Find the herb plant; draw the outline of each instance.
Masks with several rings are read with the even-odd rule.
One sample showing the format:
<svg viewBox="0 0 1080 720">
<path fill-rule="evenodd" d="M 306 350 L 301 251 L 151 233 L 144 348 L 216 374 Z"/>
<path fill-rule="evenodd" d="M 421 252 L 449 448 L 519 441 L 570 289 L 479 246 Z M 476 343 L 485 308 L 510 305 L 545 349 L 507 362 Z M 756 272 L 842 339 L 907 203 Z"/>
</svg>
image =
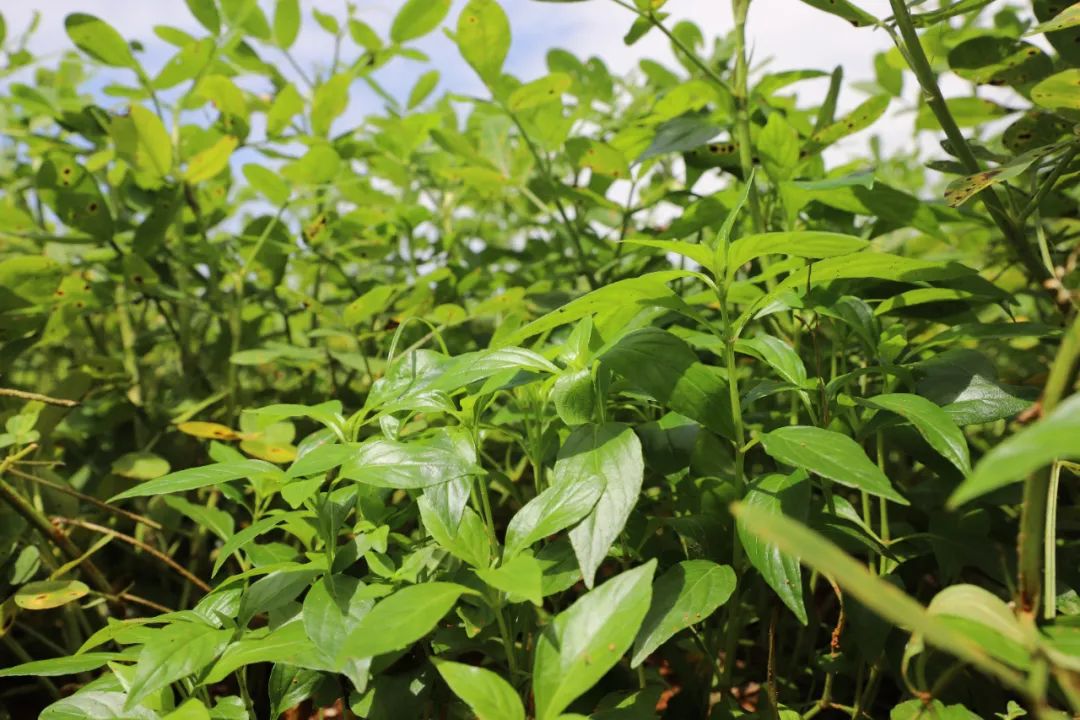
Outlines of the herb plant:
<svg viewBox="0 0 1080 720">
<path fill-rule="evenodd" d="M 663 0 L 611 0 L 609 12 L 629 43 L 660 32 L 672 43 L 674 65 L 646 59 L 628 77 L 612 75 L 602 59 L 551 49 L 544 76 L 517 78 L 505 71 L 514 20 L 497 0 L 400 1 L 387 31 L 377 31 L 357 6 L 331 16 L 295 0 L 184 0 L 202 32 L 159 26 L 152 42 L 174 53 L 158 68 L 103 19 L 77 12 L 64 20 L 73 49 L 58 58 L 34 58 L 23 29 L 0 27 L 0 420 L 0 717 L 63 720 L 323 717 L 536 720 L 671 718 L 1068 718 L 1080 713 L 1080 577 L 1076 478 L 1080 460 L 1079 192 L 1080 6 L 1054 0 L 1017 3 L 802 0 L 834 18 L 835 34 L 887 32 L 895 47 L 874 57 L 875 81 L 845 84 L 843 70 L 773 69 L 751 63 L 748 22 L 765 22 L 780 0 L 732 0 L 735 27 L 720 37 L 666 16 Z M 441 87 L 439 68 L 423 69 L 404 100 L 383 88 L 381 69 L 428 60 L 415 41 L 443 29 L 485 90 L 472 96 Z M 862 156 L 851 151 L 886 118 L 912 123 L 910 148 L 888 155 L 875 135 Z M 307 68 L 290 53 L 303 23 L 324 34 L 327 57 Z M 356 107 L 360 86 L 376 92 L 383 108 Z M 917 151 L 916 133 L 941 141 L 926 158 Z"/>
</svg>

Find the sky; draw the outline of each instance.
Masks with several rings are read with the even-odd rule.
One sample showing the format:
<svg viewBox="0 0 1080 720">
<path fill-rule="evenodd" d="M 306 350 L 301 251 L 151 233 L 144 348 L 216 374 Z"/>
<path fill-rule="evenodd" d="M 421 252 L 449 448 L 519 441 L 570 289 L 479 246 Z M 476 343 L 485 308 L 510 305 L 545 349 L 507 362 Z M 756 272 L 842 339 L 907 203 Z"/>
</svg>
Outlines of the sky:
<svg viewBox="0 0 1080 720">
<path fill-rule="evenodd" d="M 545 73 L 545 55 L 551 47 L 561 47 L 580 55 L 598 55 L 617 73 L 631 70 L 643 56 L 670 62 L 672 57 L 667 40 L 655 30 L 633 46 L 626 46 L 622 39 L 634 15 L 609 0 L 555 3 L 532 0 L 500 0 L 512 23 L 513 43 L 505 69 L 526 81 Z M 769 59 L 768 69 L 830 69 L 838 64 L 844 65 L 848 81 L 871 78 L 873 53 L 890 47 L 889 37 L 881 30 L 853 28 L 846 22 L 795 0 L 755 0 L 751 7 L 749 27 L 754 65 Z M 26 26 L 34 10 L 42 12 L 41 25 L 30 47 L 36 54 L 52 54 L 71 47 L 63 28 L 63 18 L 72 11 L 88 12 L 107 20 L 127 38 L 141 40 L 146 48 L 141 60 L 154 71 L 166 60 L 172 49 L 152 33 L 155 25 L 166 24 L 197 33 L 201 30 L 181 0 L 0 0 L 0 10 L 7 20 L 9 37 Z M 683 18 L 698 23 L 707 37 L 729 32 L 733 25 L 728 0 L 669 0 L 662 10 L 670 13 L 669 25 Z M 302 30 L 293 52 L 305 67 L 326 62 L 327 36 L 310 17 L 313 8 L 344 17 L 345 0 L 300 0 L 305 12 Z M 438 30 L 417 43 L 443 72 L 443 89 L 476 90 L 477 82 L 449 39 Z M 428 68 L 398 59 L 376 76 L 398 97 L 406 96 L 414 78 Z M 357 0 L 358 16 L 384 34 L 404 0 Z M 874 14 L 888 15 L 888 0 L 863 0 L 863 7 Z M 451 28 L 465 0 L 456 0 L 446 23 Z M 841 106 L 853 107 L 862 97 L 849 91 Z M 806 92 L 823 92 L 824 84 L 805 84 Z M 260 0 L 268 15 L 272 12 L 272 1 Z M 273 50 L 265 58 L 275 60 Z"/>
<path fill-rule="evenodd" d="M 537 0 L 499 0 L 510 18 L 513 40 L 504 70 L 527 82 L 546 73 L 545 57 L 549 49 L 560 46 L 579 56 L 599 56 L 616 75 L 631 71 L 643 57 L 675 65 L 668 40 L 655 29 L 631 47 L 622 40 L 635 16 L 611 0 L 586 0 L 579 2 L 541 2 Z M 852 86 L 859 81 L 872 80 L 874 54 L 892 48 L 890 37 L 881 29 L 852 27 L 846 20 L 824 13 L 798 0 L 752 0 L 748 25 L 752 69 L 763 71 L 845 68 L 845 81 L 838 106 L 841 113 L 857 105 L 868 96 Z M 41 13 L 41 24 L 29 48 L 37 55 L 56 55 L 71 47 L 62 23 L 69 12 L 88 12 L 108 21 L 130 40 L 139 40 L 145 48 L 139 58 L 153 76 L 175 50 L 153 33 L 156 25 L 176 26 L 199 36 L 206 35 L 181 0 L 0 0 L 0 11 L 7 21 L 9 38 L 24 29 L 36 9 Z M 433 66 L 441 71 L 440 91 L 485 94 L 478 80 L 459 55 L 455 44 L 439 30 L 412 44 L 430 55 L 431 64 L 397 58 L 376 73 L 376 81 L 402 101 L 418 76 Z M 827 163 L 839 163 L 864 153 L 871 134 L 880 136 L 885 154 L 910 146 L 913 141 L 911 108 L 918 93 L 911 76 L 905 76 L 905 103 L 899 103 L 871 129 L 846 139 L 826 152 Z M 304 68 L 326 66 L 331 48 L 328 35 L 311 18 L 313 8 L 345 18 L 346 0 L 301 0 L 303 19 L 300 35 L 291 51 Z M 694 21 L 709 39 L 733 29 L 730 0 L 669 0 L 663 7 L 669 27 L 681 19 Z M 373 26 L 384 39 L 404 0 L 354 0 L 358 17 Z M 383 101 L 361 83 L 355 83 L 349 112 L 334 125 L 339 130 L 358 124 L 366 114 L 380 111 Z M 811 105 L 824 95 L 828 78 L 800 82 L 795 88 Z M 889 0 L 860 0 L 860 7 L 878 17 L 889 17 Z M 915 141 L 924 156 L 935 151 L 938 137 L 924 132 Z M 286 75 L 293 76 L 280 53 L 273 49 L 260 47 L 263 59 L 277 63 Z M 465 0 L 455 0 L 444 25 L 452 29 Z M 946 75 L 942 80 L 947 95 L 960 89 L 960 83 Z M 270 18 L 274 0 L 258 0 Z M 124 102 L 118 98 L 102 103 L 117 110 Z"/>
</svg>

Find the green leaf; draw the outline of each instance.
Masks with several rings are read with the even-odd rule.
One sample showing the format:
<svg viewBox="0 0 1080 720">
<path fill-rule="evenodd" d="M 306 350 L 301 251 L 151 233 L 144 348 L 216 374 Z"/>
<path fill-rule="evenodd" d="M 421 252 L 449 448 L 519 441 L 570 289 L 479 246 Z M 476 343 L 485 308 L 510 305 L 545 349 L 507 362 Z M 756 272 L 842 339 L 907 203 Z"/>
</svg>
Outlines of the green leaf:
<svg viewBox="0 0 1080 720">
<path fill-rule="evenodd" d="M 186 5 L 192 14 L 201 25 L 215 35 L 219 32 L 221 19 L 214 0 L 185 0 Z"/>
<path fill-rule="evenodd" d="M 146 482 L 114 496 L 110 501 L 179 492 L 210 486 L 215 486 L 238 479 L 265 476 L 279 478 L 283 477 L 283 472 L 271 463 L 254 459 L 235 461 L 181 470 Z"/>
<path fill-rule="evenodd" d="M 477 568 L 473 570 L 484 583 L 508 595 L 510 602 L 526 601 L 531 602 L 538 607 L 542 605 L 542 567 L 528 552 L 513 557 L 496 568 Z"/>
<path fill-rule="evenodd" d="M 1076 3 L 1066 8 L 1048 21 L 1039 23 L 1026 32 L 1025 36 L 1059 31 L 1078 26 L 1080 26 L 1080 3 Z"/>
<path fill-rule="evenodd" d="M 457 27 L 456 39 L 460 53 L 465 60 L 488 86 L 492 86 L 498 79 L 510 47 L 511 35 L 509 20 L 497 0 L 469 0 L 459 16 Z"/>
<path fill-rule="evenodd" d="M 513 687 L 496 673 L 483 668 L 433 657 L 432 662 L 451 690 L 468 705 L 478 720 L 525 720 L 525 710 Z"/>
<path fill-rule="evenodd" d="M 381 588 L 374 589 L 357 579 L 347 575 L 327 575 L 311 587 L 303 602 L 302 619 L 307 636 L 312 643 L 329 662 L 340 672 L 348 662 L 354 662 L 356 658 L 352 658 L 338 665 L 346 639 L 359 625 L 362 619 L 370 612 L 381 592 Z"/>
<path fill-rule="evenodd" d="M 414 441 L 406 443 L 387 439 L 378 439 L 363 443 L 341 467 L 339 477 L 375 486 L 394 488 L 421 488 L 446 482 L 473 474 L 472 464 L 451 446 L 431 440 Z"/>
<path fill-rule="evenodd" d="M 767 433 L 761 437 L 762 444 L 768 454 L 783 463 L 803 469 L 841 484 L 905 505 L 910 503 L 893 488 L 888 478 L 866 455 L 862 448 L 852 439 L 840 433 L 811 426 L 786 426 Z"/>
<path fill-rule="evenodd" d="M 0 678 L 31 676 L 50 677 L 84 673 L 102 667 L 108 663 L 122 657 L 121 653 L 97 652 L 28 662 L 0 670 Z"/>
<path fill-rule="evenodd" d="M 807 380 L 807 374 L 805 366 L 798 354 L 792 347 L 782 340 L 774 336 L 762 334 L 750 339 L 741 339 L 736 341 L 735 350 L 741 353 L 751 355 L 770 365 L 783 380 L 797 387 L 803 387 Z"/>
<path fill-rule="evenodd" d="M 969 584 L 961 584 L 948 587 L 937 593 L 926 608 L 929 613 L 942 619 L 983 647 L 987 654 L 1004 663 L 1025 670 L 1030 668 L 1031 655 L 1035 645 L 1035 635 L 1025 631 L 1016 615 L 1006 602 L 984 588 Z"/>
<path fill-rule="evenodd" d="M 299 0 L 277 0 L 274 11 L 273 22 L 273 35 L 275 43 L 283 49 L 291 48 L 299 34 L 301 23 L 301 13 Z"/>
<path fill-rule="evenodd" d="M 597 395 L 591 370 L 586 368 L 573 372 L 566 372 L 560 375 L 552 388 L 550 397 L 560 418 L 569 426 L 575 426 L 593 421 L 597 411 L 597 405 L 601 400 Z"/>
<path fill-rule="evenodd" d="M 770 114 L 765 128 L 759 133 L 755 142 L 762 163 L 770 178 L 775 182 L 781 182 L 790 179 L 800 162 L 800 141 L 798 132 L 777 111 Z"/>
<path fill-rule="evenodd" d="M 684 306 L 682 300 L 664 284 L 687 274 L 681 271 L 662 271 L 612 282 L 573 300 L 500 339 L 499 346 L 518 345 L 531 337 L 594 314 L 610 312 L 623 309 L 627 306 L 680 308 Z"/>
<path fill-rule="evenodd" d="M 438 70 L 430 70 L 420 75 L 410 92 L 407 102 L 407 109 L 414 109 L 423 103 L 431 94 L 438 84 L 440 78 L 440 74 Z"/>
<path fill-rule="evenodd" d="M 438 622 L 454 605 L 462 593 L 469 592 L 465 587 L 453 583 L 434 581 L 402 588 L 377 603 L 347 636 L 339 653 L 339 659 L 377 656 L 404 648 L 419 640 L 432 631 Z"/>
<path fill-rule="evenodd" d="M 201 671 L 211 664 L 230 641 L 233 631 L 228 629 L 219 629 L 196 622 L 176 622 L 155 631 L 139 654 L 124 707 L 129 709 L 153 693 L 183 678 Z"/>
<path fill-rule="evenodd" d="M 191 158 L 183 174 L 184 181 L 190 184 L 196 184 L 214 178 L 228 167 L 230 158 L 233 152 L 239 144 L 237 138 L 230 136 L 223 136 L 214 145 L 198 153 Z"/>
<path fill-rule="evenodd" d="M 327 443 L 319 446 L 299 457 L 292 463 L 286 472 L 288 478 L 301 478 L 320 474 L 339 466 L 356 454 L 360 446 L 355 444 L 331 444 Z"/>
<path fill-rule="evenodd" d="M 637 667 L 653 652 L 675 634 L 707 618 L 729 599 L 736 585 L 736 576 L 731 567 L 706 560 L 688 560 L 677 564 L 653 583 L 651 606 L 641 625 L 635 640 L 631 667 Z"/>
<path fill-rule="evenodd" d="M 714 369 L 699 362 L 696 354 L 686 342 L 667 331 L 652 327 L 648 327 L 629 333 L 599 358 L 603 364 L 628 381 L 630 385 L 646 393 L 676 412 L 699 422 L 710 430 L 729 438 L 734 436 L 727 383 L 723 381 Z"/>
<path fill-rule="evenodd" d="M 212 720 L 210 713 L 202 702 L 194 697 L 186 701 L 174 710 L 163 717 L 162 720 Z"/>
<path fill-rule="evenodd" d="M 1080 110 L 1080 94 L 1076 93 L 1076 88 L 1080 82 L 1080 68 L 1071 68 L 1046 78 L 1033 87 L 1031 91 L 1031 98 L 1037 104 L 1053 111 L 1070 110 Z"/>
<path fill-rule="evenodd" d="M 582 596 L 566 610 L 559 614 L 539 636 L 534 656 L 533 685 L 536 707 L 536 720 L 554 720 L 578 697 L 595 685 L 618 661 L 629 648 L 649 609 L 652 596 L 652 579 L 656 566 L 655 558 L 638 567 L 620 574 Z"/>
<path fill-rule="evenodd" d="M 565 73 L 555 72 L 530 82 L 519 87 L 512 92 L 508 101 L 508 107 L 513 112 L 519 112 L 537 107 L 548 103 L 561 101 L 562 95 L 570 88 L 572 81 L 571 77 Z"/>
<path fill-rule="evenodd" d="M 705 119 L 697 117 L 680 117 L 666 121 L 658 126 L 649 145 L 636 159 L 634 163 L 640 163 L 650 158 L 674 152 L 685 152 L 704 146 L 719 134 L 720 128 Z"/>
<path fill-rule="evenodd" d="M 622 531 L 638 499 L 643 480 L 644 464 L 640 442 L 631 428 L 623 424 L 610 422 L 597 425 L 586 425 L 577 429 L 567 438 L 559 452 L 555 465 L 553 486 L 565 487 L 586 478 L 601 478 L 604 482 L 603 492 L 590 512 L 569 534 L 577 558 L 587 587 L 592 587 L 597 569 Z"/>
<path fill-rule="evenodd" d="M 268 137 L 275 137 L 281 134 L 288 126 L 291 120 L 304 109 L 304 99 L 293 84 L 287 84 L 277 93 L 267 113 L 266 122 L 267 126 L 266 130 Z"/>
<path fill-rule="evenodd" d="M 831 232 L 813 231 L 790 231 L 756 234 L 745 236 L 732 243 L 728 248 L 726 266 L 728 276 L 732 277 L 742 266 L 764 255 L 777 254 L 813 259 L 830 258 L 853 254 L 868 247 L 869 243 L 858 237 Z"/>
<path fill-rule="evenodd" d="M 130 479 L 144 481 L 160 477 L 168 473 L 170 469 L 170 465 L 167 460 L 153 453 L 145 452 L 133 452 L 123 455 L 113 462 L 110 472 Z"/>
<path fill-rule="evenodd" d="M 740 519 L 737 525 L 739 540 L 751 564 L 804 626 L 809 622 L 803 598 L 803 584 L 798 558 L 781 551 L 777 545 L 768 542 L 751 532 Z M 804 470 L 798 470 L 789 475 L 774 473 L 756 479 L 750 486 L 744 498 L 744 504 L 759 509 L 762 513 L 783 514 L 804 523 L 809 514 L 811 495 L 811 487 Z"/>
<path fill-rule="evenodd" d="M 171 139 L 168 132 L 162 122 L 155 113 L 141 105 L 130 106 L 130 116 L 136 130 L 138 139 L 135 157 L 136 168 L 159 182 L 171 172 L 173 160 Z"/>
<path fill-rule="evenodd" d="M 395 43 L 404 43 L 425 36 L 435 29 L 444 19 L 448 13 L 451 5 L 451 0 L 406 0 L 394 18 L 390 31 L 391 40 Z"/>
<path fill-rule="evenodd" d="M 859 400 L 861 404 L 895 413 L 908 420 L 931 446 L 964 474 L 971 473 L 970 458 L 966 440 L 963 434 L 946 412 L 934 403 L 918 395 L 906 393 L 892 393 Z"/>
<path fill-rule="evenodd" d="M 982 647 L 931 613 L 900 589 L 870 572 L 864 564 L 854 559 L 813 531 L 797 522 L 763 508 L 737 502 L 732 507 L 732 511 L 748 532 L 777 547 L 783 552 L 799 558 L 801 562 L 836 581 L 844 591 L 880 617 L 908 631 L 921 635 L 927 642 L 991 675 L 1008 687 L 1022 690 L 1024 686 L 1020 675 L 991 657 Z"/>
<path fill-rule="evenodd" d="M 44 610 L 59 607 L 75 601 L 85 596 L 90 592 L 88 587 L 83 582 L 72 580 L 50 580 L 28 583 L 17 590 L 14 595 L 14 601 L 17 606 L 26 610 Z"/>
<path fill-rule="evenodd" d="M 593 510 L 604 491 L 606 481 L 603 476 L 592 475 L 587 477 L 571 478 L 565 483 L 556 482 L 528 502 L 516 513 L 507 526 L 505 538 L 505 557 L 512 557 L 539 540 L 554 534 L 579 522 Z"/>
<path fill-rule="evenodd" d="M 98 61 L 110 66 L 138 69 L 139 65 L 123 37 L 110 25 L 97 17 L 83 13 L 74 13 L 67 16 L 64 21 L 65 29 L 69 37 L 76 47 Z"/>
<path fill-rule="evenodd" d="M 243 166 L 242 170 L 245 177 L 253 188 L 261 194 L 272 204 L 276 206 L 282 206 L 287 203 L 291 194 L 291 190 L 286 182 L 277 174 L 259 164 L 249 163 Z"/>
<path fill-rule="evenodd" d="M 954 508 L 992 491 L 1021 480 L 1028 475 L 1056 460 L 1066 460 L 1080 458 L 1080 444 L 1075 441 L 1080 435 L 1080 393 L 1065 400 L 1049 414 L 1033 425 L 1008 438 L 988 451 L 977 464 L 974 470 L 954 492 L 947 503 Z"/>
<path fill-rule="evenodd" d="M 207 685 L 219 683 L 238 669 L 251 664 L 273 662 L 286 658 L 323 660 L 306 636 L 303 623 L 297 619 L 286 623 L 268 632 L 266 628 L 245 632 L 241 638 L 228 646 L 202 679 L 203 683 Z"/>
<path fill-rule="evenodd" d="M 313 133 L 322 137 L 328 135 L 334 120 L 338 118 L 347 108 L 349 100 L 349 90 L 354 78 L 350 72 L 343 72 L 335 75 L 321 85 L 315 90 L 310 113 Z"/>
<path fill-rule="evenodd" d="M 425 495 L 419 499 L 418 504 L 423 525 L 439 545 L 449 553 L 476 568 L 487 568 L 491 563 L 491 541 L 486 526 L 478 514 L 469 507 L 465 507 L 456 528 L 451 528 L 447 519 L 436 510 L 430 498 Z"/>
</svg>

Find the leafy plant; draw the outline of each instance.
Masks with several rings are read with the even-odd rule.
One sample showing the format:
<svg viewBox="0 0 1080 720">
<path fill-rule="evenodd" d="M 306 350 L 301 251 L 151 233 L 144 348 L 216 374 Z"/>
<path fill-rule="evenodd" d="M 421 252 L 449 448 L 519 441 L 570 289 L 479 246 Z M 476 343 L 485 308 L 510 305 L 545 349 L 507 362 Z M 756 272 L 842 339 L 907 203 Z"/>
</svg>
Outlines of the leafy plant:
<svg viewBox="0 0 1080 720">
<path fill-rule="evenodd" d="M 573 718 L 1066 717 L 1080 712 L 1080 610 L 1074 479 L 1080 457 L 1076 90 L 1080 14 L 1074 4 L 912 3 L 806 2 L 852 33 L 883 29 L 896 48 L 874 58 L 875 81 L 845 86 L 844 73 L 751 67 L 746 29 L 766 6 L 733 0 L 734 29 L 714 39 L 689 22 L 670 23 L 663 1 L 612 0 L 628 45 L 653 32 L 670 40 L 676 64 L 644 59 L 629 77 L 613 76 L 602 59 L 551 49 L 543 76 L 519 79 L 506 70 L 515 23 L 498 0 L 404 1 L 383 33 L 350 6 L 340 18 L 292 1 L 185 0 L 203 30 L 155 29 L 173 55 L 158 68 L 104 19 L 76 12 L 63 23 L 75 50 L 39 60 L 2 24 L 0 244 L 0 616 L 2 716 L 59 719 L 304 717 L 333 706 L 351 717 Z M 442 28 L 485 90 L 476 96 L 441 88 L 439 68 L 425 66 L 404 99 L 383 85 L 383 67 L 428 59 L 416 42 Z M 926 164 L 914 149 L 886 157 L 876 136 L 863 156 L 836 143 L 900 117 L 942 141 Z M 303 67 L 291 51 L 305 25 L 333 49 L 317 67 Z M 384 106 L 363 117 L 357 91 L 366 85 Z M 799 84 L 829 78 L 821 98 Z"/>
</svg>

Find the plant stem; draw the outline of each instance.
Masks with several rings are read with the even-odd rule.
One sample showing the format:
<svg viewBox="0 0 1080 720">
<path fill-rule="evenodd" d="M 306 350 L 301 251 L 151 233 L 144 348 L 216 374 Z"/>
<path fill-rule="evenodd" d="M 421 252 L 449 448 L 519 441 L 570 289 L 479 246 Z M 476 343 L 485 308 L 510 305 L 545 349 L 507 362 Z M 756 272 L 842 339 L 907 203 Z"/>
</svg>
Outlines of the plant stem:
<svg viewBox="0 0 1080 720">
<path fill-rule="evenodd" d="M 1067 150 L 1056 167 L 1045 177 L 1039 187 L 1026 206 L 1022 209 L 1017 218 L 1017 224 L 1022 226 L 1026 219 L 1037 210 L 1042 201 L 1054 187 L 1057 181 L 1065 171 L 1080 151 L 1080 146 L 1074 145 Z"/>
<path fill-rule="evenodd" d="M 953 153 L 970 173 L 977 173 L 982 169 L 950 111 L 922 45 L 908 9 L 905 0 L 890 0 L 896 23 L 902 37 L 905 56 L 925 94 L 925 100 L 945 133 Z M 1026 242 L 1020 229 L 1009 216 L 994 187 L 988 187 L 979 196 L 1017 258 L 1022 262 L 1028 271 L 1031 280 L 1047 279 L 1048 275 L 1030 245 Z"/>
<path fill-rule="evenodd" d="M 34 392 L 25 391 L 11 388 L 4 388 L 0 387 L 0 397 L 10 397 L 23 400 L 30 402 L 36 401 L 51 405 L 63 407 L 74 407 L 80 403 L 75 400 L 56 398 Z"/>
<path fill-rule="evenodd" d="M 75 498 L 108 512 L 116 514 L 156 530 L 161 530 L 162 526 L 154 520 L 106 503 L 93 497 L 80 492 L 68 486 L 47 480 L 11 467 L 6 471 L 17 477 L 39 484 Z"/>
<path fill-rule="evenodd" d="M 1020 531 L 1018 538 L 1018 571 L 1017 606 L 1024 615 L 1033 620 L 1043 594 L 1044 550 L 1053 548 L 1046 544 L 1054 539 L 1047 534 L 1052 523 L 1051 514 L 1057 503 L 1051 501 L 1051 492 L 1056 490 L 1050 471 L 1044 469 L 1030 475 L 1025 481 L 1021 511 Z M 1080 359 L 1080 314 L 1078 314 L 1066 332 L 1051 367 L 1042 398 L 1042 411 L 1044 416 L 1050 414 L 1066 394 Z M 1048 596 L 1045 601 L 1048 605 L 1054 603 L 1056 599 Z"/>
<path fill-rule="evenodd" d="M 167 555 L 147 544 L 135 538 L 110 528 L 90 522 L 72 518 L 57 517 L 56 521 L 65 524 L 72 525 L 93 531 L 114 536 L 118 539 L 149 554 L 171 568 L 189 582 L 205 592 L 210 592 L 210 586 L 189 572 L 182 566 Z"/>
<path fill-rule="evenodd" d="M 735 105 L 735 132 L 738 145 L 740 165 L 744 179 L 750 183 L 748 195 L 752 226 L 755 233 L 764 232 L 764 224 L 757 189 L 751 177 L 754 162 L 750 126 L 748 94 L 748 68 L 745 26 L 751 0 L 732 0 L 732 5 L 735 23 L 735 73 L 733 93 Z"/>
</svg>

